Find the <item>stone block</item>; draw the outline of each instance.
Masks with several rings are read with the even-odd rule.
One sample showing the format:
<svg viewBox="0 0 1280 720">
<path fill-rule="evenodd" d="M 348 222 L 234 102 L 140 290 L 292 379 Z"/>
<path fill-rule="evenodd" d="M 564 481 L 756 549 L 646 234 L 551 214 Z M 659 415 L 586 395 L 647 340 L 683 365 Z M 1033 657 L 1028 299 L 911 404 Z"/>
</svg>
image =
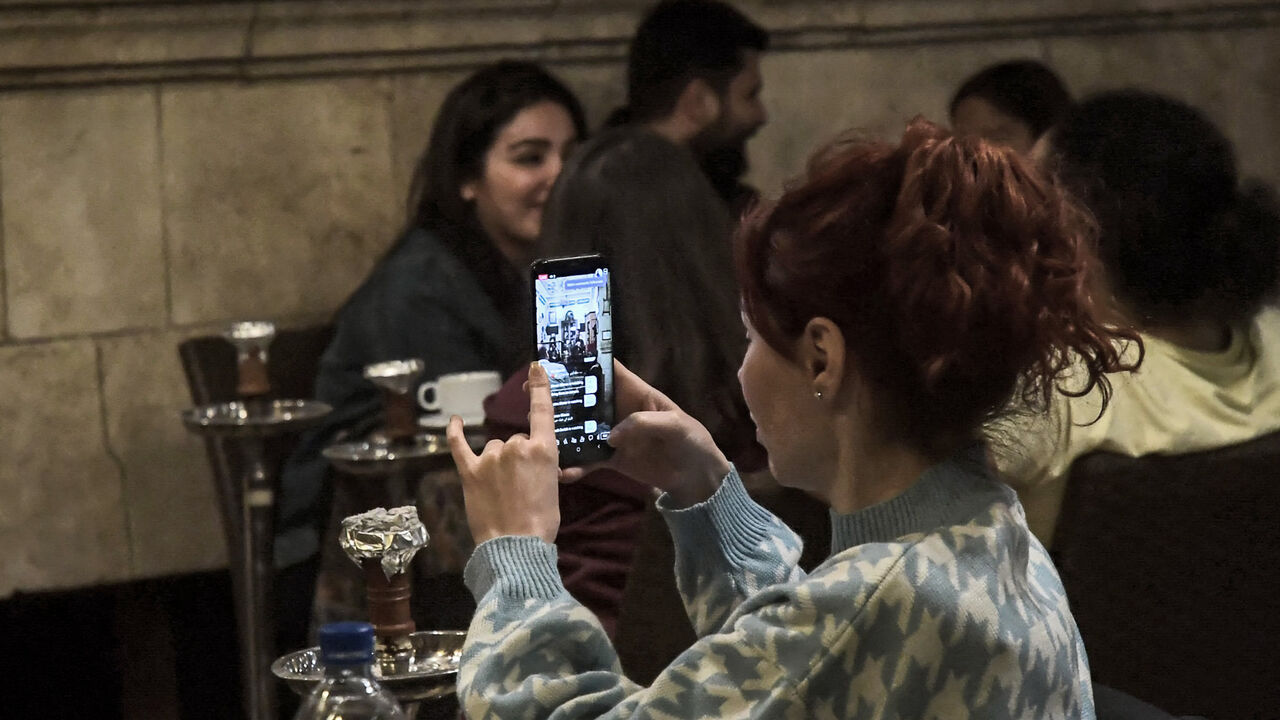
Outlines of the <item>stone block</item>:
<svg viewBox="0 0 1280 720">
<path fill-rule="evenodd" d="M 1230 133 L 1234 140 L 1242 176 L 1259 178 L 1268 182 L 1275 188 L 1280 188 L 1280 139 L 1276 131 L 1280 126 L 1280 44 L 1276 41 L 1277 29 L 1273 27 L 1254 31 L 1233 33 L 1233 43 L 1237 57 L 1235 69 L 1236 80 L 1233 84 L 1229 102 L 1231 107 Z"/>
<path fill-rule="evenodd" d="M 953 92 L 968 75 L 995 61 L 1017 57 L 1040 57 L 1043 48 L 1036 40 L 913 47 L 895 47 L 766 54 L 762 64 L 764 79 L 763 98 L 771 118 L 749 145 L 752 182 L 766 194 L 777 193 L 785 181 L 802 172 L 807 158 L 815 149 L 846 131 L 894 140 L 898 139 L 907 121 L 918 114 L 947 125 L 947 106 Z"/>
<path fill-rule="evenodd" d="M 544 0 L 487 10 L 476 9 L 469 12 L 447 11 L 429 7 L 407 12 L 391 13 L 335 13 L 302 18 L 289 14 L 275 14 L 269 6 L 259 17 L 252 34 L 253 54 L 261 56 L 285 56 L 297 54 L 325 54 L 345 52 L 354 47 L 367 52 L 392 52 L 427 48 L 444 49 L 478 45 L 511 45 L 517 52 L 520 46 L 533 44 L 543 38 L 546 24 L 538 20 L 547 13 Z"/>
<path fill-rule="evenodd" d="M 916 0 L 906 3 L 889 0 L 872 0 L 861 4 L 867 26 L 896 27 L 917 25 L 964 24 L 979 22 L 1007 25 L 1012 22 L 1041 20 L 1120 17 L 1128 19 L 1140 14 L 1156 15 L 1203 11 L 1207 7 L 1226 3 L 1205 3 L 1198 0 L 966 0 L 960 3 L 953 0 Z M 1257 0 L 1248 0 L 1237 5 L 1262 4 Z"/>
<path fill-rule="evenodd" d="M 89 340 L 0 347 L 0 454 L 0 538 L 0 599 L 17 590 L 53 589 L 124 580 L 129 576 L 129 552 L 120 469 L 105 446 L 95 347 Z"/>
<path fill-rule="evenodd" d="M 1280 179 L 1280 145 L 1276 141 L 1275 129 L 1280 122 L 1280 50 L 1276 46 L 1274 29 L 1207 32 L 1165 32 L 1109 38 L 1058 38 L 1048 41 L 1048 58 L 1079 96 L 1105 90 L 1131 88 L 1150 90 L 1187 102 L 1203 111 L 1234 142 L 1243 175 L 1262 177 L 1273 183 Z"/>
<path fill-rule="evenodd" d="M 3 223 L 3 208 L 0 206 L 0 341 L 6 340 L 8 336 L 6 299 L 7 294 L 5 284 L 5 274 Z"/>
<path fill-rule="evenodd" d="M 1115 37 L 1081 36 L 1046 40 L 1046 61 L 1060 73 L 1074 94 L 1079 98 L 1103 90 L 1134 87 L 1163 93 L 1203 108 L 1212 113 L 1221 113 L 1229 88 L 1224 80 L 1235 74 L 1233 67 L 1237 60 L 1231 33 L 1206 33 L 1171 32 Z"/>
<path fill-rule="evenodd" d="M 390 88 L 384 80 L 347 79 L 252 85 L 171 86 L 162 91 L 165 226 L 170 245 L 173 320 L 182 324 L 245 317 L 318 314 L 330 311 L 348 296 L 391 240 L 401 223 L 401 190 L 392 185 L 388 112 Z"/>
<path fill-rule="evenodd" d="M 114 330 L 160 323 L 165 320 L 165 286 L 160 212 L 155 93 L 147 88 L 77 92 L 21 93 L 0 98 L 0 189 L 3 193 L 3 230 L 9 333 L 16 337 L 39 337 Z"/>
<path fill-rule="evenodd" d="M 192 332 L 152 331 L 99 340 L 107 437 L 114 455 L 121 463 L 134 577 L 145 577 L 196 571 L 225 566 L 227 555 L 216 494 L 203 440 L 187 431 L 179 418 L 181 411 L 192 405 L 176 347 Z"/>
<path fill-rule="evenodd" d="M 980 21 L 1025 19 L 1048 15 L 1055 15 L 1070 11 L 1071 7 L 1069 0 L 969 0 L 961 3 L 950 0 L 921 0 L 909 3 L 901 3 L 890 0 L 873 0 L 863 4 L 863 20 L 868 27 L 893 28 L 947 24 L 962 24 Z M 1102 4 L 1106 0 L 1084 0 L 1075 6 L 1089 8 Z"/>
<path fill-rule="evenodd" d="M 0 68 L 9 69 L 31 68 L 46 71 L 53 68 L 95 69 L 109 72 L 112 67 L 189 61 L 234 60 L 243 54 L 246 31 L 252 21 L 253 9 L 226 3 L 199 3 L 205 7 L 197 9 L 170 3 L 155 3 L 151 8 L 98 0 L 99 8 L 63 7 L 56 10 L 32 8 L 6 9 L 0 16 Z M 44 0 L 49 4 L 69 5 L 61 0 Z"/>
<path fill-rule="evenodd" d="M 771 2 L 734 3 L 737 7 L 755 22 L 774 33 L 773 41 L 787 44 L 786 35 L 807 29 L 829 29 L 835 27 L 847 27 L 863 25 L 867 19 L 869 2 L 850 3 L 846 2 Z"/>
</svg>

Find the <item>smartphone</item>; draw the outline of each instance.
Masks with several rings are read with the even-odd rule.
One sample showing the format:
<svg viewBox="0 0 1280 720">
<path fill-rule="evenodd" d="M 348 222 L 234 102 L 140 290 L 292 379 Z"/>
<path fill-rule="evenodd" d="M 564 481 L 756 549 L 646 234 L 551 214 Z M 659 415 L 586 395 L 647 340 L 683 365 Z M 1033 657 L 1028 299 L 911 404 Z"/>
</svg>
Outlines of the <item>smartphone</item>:
<svg viewBox="0 0 1280 720">
<path fill-rule="evenodd" d="M 614 346 L 611 278 L 607 261 L 600 254 L 536 260 L 531 266 L 533 327 L 538 359 L 549 375 L 555 415 L 555 433 L 562 467 L 587 464 L 608 458 L 613 452 L 607 441 L 615 418 L 613 358 Z"/>
</svg>

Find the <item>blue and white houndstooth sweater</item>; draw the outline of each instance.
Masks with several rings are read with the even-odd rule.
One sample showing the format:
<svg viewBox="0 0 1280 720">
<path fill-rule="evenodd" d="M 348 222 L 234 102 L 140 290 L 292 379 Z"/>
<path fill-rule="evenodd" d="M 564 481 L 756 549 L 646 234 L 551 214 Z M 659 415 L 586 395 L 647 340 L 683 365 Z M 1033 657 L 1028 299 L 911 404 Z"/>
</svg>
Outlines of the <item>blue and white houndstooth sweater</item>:
<svg viewBox="0 0 1280 720">
<path fill-rule="evenodd" d="M 594 616 L 566 593 L 557 572 L 555 547 L 533 537 L 501 537 L 478 546 L 464 574 L 479 603 L 463 651 L 458 688 L 468 718 L 964 718 L 1094 718 L 1087 659 L 1060 581 L 1043 547 L 1031 537 L 1013 491 L 992 478 L 976 451 L 929 468 L 903 495 L 853 514 L 833 516 L 833 555 L 807 576 L 797 566 L 801 545 L 796 534 L 749 498 L 734 471 L 710 500 L 683 510 L 662 509 L 677 545 L 677 582 L 700 640 L 671 664 L 649 688 L 623 677 L 615 652 Z"/>
</svg>

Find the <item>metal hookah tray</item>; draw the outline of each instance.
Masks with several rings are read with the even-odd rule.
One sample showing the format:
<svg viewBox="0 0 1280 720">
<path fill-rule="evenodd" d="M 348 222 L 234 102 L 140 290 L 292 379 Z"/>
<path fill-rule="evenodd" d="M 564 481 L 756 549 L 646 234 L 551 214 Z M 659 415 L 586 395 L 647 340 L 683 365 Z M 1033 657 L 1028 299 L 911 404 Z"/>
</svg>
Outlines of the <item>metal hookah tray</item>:
<svg viewBox="0 0 1280 720">
<path fill-rule="evenodd" d="M 394 694 L 402 703 L 417 702 L 445 696 L 454 693 L 457 673 L 465 631 L 420 631 L 408 635 L 414 650 L 414 656 L 407 670 L 389 674 L 381 671 L 375 663 L 374 672 L 380 683 Z M 324 667 L 319 661 L 319 649 L 314 647 L 281 656 L 272 663 L 271 668 L 274 675 L 287 683 L 294 692 L 304 695 L 324 677 Z"/>
</svg>

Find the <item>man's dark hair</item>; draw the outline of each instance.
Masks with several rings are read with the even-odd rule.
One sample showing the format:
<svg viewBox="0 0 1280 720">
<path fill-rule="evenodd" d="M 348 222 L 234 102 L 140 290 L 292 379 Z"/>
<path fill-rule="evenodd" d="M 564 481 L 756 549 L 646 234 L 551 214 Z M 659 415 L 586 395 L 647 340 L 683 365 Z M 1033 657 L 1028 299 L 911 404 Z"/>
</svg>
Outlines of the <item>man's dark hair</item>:
<svg viewBox="0 0 1280 720">
<path fill-rule="evenodd" d="M 765 51 L 770 40 L 766 31 L 730 5 L 714 0 L 666 0 L 657 4 L 639 25 L 630 47 L 628 70 L 628 119 L 633 122 L 644 122 L 665 116 L 673 110 L 681 93 L 691 80 L 702 79 L 718 93 L 723 94 L 731 81 L 744 68 L 744 50 Z"/>
<path fill-rule="evenodd" d="M 949 111 L 953 117 L 959 103 L 970 96 L 987 102 L 1001 112 L 1025 123 L 1036 138 L 1058 123 L 1071 107 L 1072 99 L 1060 78 L 1047 66 L 1035 60 L 1017 60 L 1000 63 L 983 69 L 964 82 L 951 100 Z"/>
</svg>

